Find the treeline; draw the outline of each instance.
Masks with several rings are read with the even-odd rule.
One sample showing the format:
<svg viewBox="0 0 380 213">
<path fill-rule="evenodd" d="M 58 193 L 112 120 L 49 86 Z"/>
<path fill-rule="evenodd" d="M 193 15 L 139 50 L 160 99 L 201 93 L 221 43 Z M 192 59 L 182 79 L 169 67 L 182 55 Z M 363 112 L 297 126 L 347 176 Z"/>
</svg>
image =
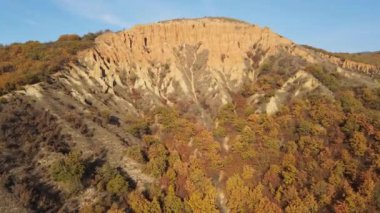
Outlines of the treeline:
<svg viewBox="0 0 380 213">
<path fill-rule="evenodd" d="M 4 94 L 17 89 L 24 85 L 36 83 L 44 80 L 51 74 L 60 70 L 64 64 L 75 59 L 75 56 L 77 52 L 90 47 L 94 45 L 95 38 L 103 32 L 99 32 L 97 33 L 91 33 L 87 34 L 82 37 L 74 34 L 68 35 L 62 35 L 56 42 L 42 43 L 35 41 L 29 41 L 25 43 L 16 43 L 5 46 L 0 46 L 0 95 Z"/>
</svg>

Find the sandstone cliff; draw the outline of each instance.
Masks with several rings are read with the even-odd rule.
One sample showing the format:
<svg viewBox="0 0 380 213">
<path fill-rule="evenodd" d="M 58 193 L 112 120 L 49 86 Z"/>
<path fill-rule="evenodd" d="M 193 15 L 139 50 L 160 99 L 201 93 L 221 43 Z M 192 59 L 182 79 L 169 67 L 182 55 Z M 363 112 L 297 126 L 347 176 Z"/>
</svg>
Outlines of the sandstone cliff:
<svg viewBox="0 0 380 213">
<path fill-rule="evenodd" d="M 253 82 L 259 66 L 266 59 L 281 52 L 290 52 L 297 48 L 294 43 L 272 32 L 267 28 L 261 28 L 250 24 L 219 19 L 205 18 L 207 19 L 178 20 L 142 26 L 136 26 L 129 30 L 116 33 L 108 33 L 101 36 L 96 40 L 97 46 L 92 50 L 83 53 L 81 60 L 81 67 L 73 65 L 71 69 L 80 72 L 83 67 L 87 70 L 86 73 L 102 86 L 103 92 L 120 94 L 131 93 L 137 93 L 143 100 L 145 108 L 167 103 L 172 106 L 181 102 L 189 107 L 189 111 L 198 111 L 205 119 L 209 119 L 204 112 L 205 108 L 215 110 L 231 101 L 231 92 L 235 93 L 240 90 L 244 82 Z"/>
</svg>

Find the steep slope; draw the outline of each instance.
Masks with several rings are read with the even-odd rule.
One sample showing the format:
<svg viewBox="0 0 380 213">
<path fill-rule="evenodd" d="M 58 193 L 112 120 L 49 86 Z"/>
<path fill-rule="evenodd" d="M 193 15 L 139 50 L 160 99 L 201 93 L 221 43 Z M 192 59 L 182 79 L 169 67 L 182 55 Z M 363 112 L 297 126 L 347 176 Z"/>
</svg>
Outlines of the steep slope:
<svg viewBox="0 0 380 213">
<path fill-rule="evenodd" d="M 377 67 L 348 61 L 343 62 L 314 50 L 297 45 L 266 28 L 221 18 L 205 18 L 201 19 L 176 20 L 136 26 L 129 30 L 105 33 L 96 38 L 94 47 L 79 53 L 75 62 L 68 63 L 65 68 L 41 83 L 27 86 L 23 89 L 1 97 L 0 113 L 2 150 L 0 171 L 7 190 L 23 201 L 23 206 L 36 211 L 69 211 L 94 205 L 107 197 L 118 195 L 119 200 L 113 201 L 123 208 L 131 208 L 138 212 L 139 205 L 133 202 L 139 196 L 135 192 L 144 192 L 150 206 L 157 195 L 153 186 L 163 187 L 166 198 L 170 195 L 170 185 L 176 185 L 175 195 L 186 201 L 187 208 L 196 208 L 191 204 L 198 199 L 211 201 L 222 211 L 232 207 L 232 199 L 225 179 L 235 177 L 234 172 L 240 171 L 243 165 L 235 165 L 234 160 L 240 160 L 250 167 L 255 166 L 255 176 L 249 176 L 253 180 L 260 179 L 282 154 L 273 154 L 273 159 L 266 159 L 256 150 L 265 150 L 272 154 L 272 147 L 285 147 L 293 131 L 280 128 L 274 118 L 259 117 L 269 115 L 278 116 L 290 125 L 301 126 L 294 117 L 294 123 L 286 120 L 283 109 L 296 111 L 298 101 L 316 96 L 323 97 L 321 102 L 338 111 L 339 90 L 348 86 L 365 86 L 371 89 L 379 87 L 379 82 L 366 75 L 379 72 Z M 74 183 L 81 186 L 70 191 L 59 177 L 54 177 L 56 159 L 66 159 L 66 155 L 78 150 L 86 169 Z M 134 191 L 123 197 L 119 194 L 122 186 L 115 193 L 112 180 L 99 181 L 99 168 L 107 164 L 118 171 L 109 176 L 123 176 Z M 274 211 L 289 205 L 289 201 L 282 200 L 276 201 L 269 196 L 269 187 L 262 192 L 264 203 L 273 205 Z M 330 133 L 332 127 L 319 125 L 312 130 L 305 128 L 314 134 Z M 249 147 L 240 142 L 248 136 L 248 141 L 265 139 Z M 276 124 L 270 128 L 263 126 L 267 120 Z M 251 133 L 259 130 L 269 134 L 264 136 Z M 209 194 L 198 195 L 196 189 L 202 189 Z M 286 175 L 293 168 L 284 166 Z M 226 202 L 222 197 L 224 189 L 227 193 Z M 278 138 L 269 140 L 270 135 Z M 272 132 L 273 128 L 282 134 Z M 110 208 L 110 202 L 104 206 Z M 59 165 L 66 165 L 63 160 Z M 220 194 L 217 200 L 216 191 Z"/>
</svg>

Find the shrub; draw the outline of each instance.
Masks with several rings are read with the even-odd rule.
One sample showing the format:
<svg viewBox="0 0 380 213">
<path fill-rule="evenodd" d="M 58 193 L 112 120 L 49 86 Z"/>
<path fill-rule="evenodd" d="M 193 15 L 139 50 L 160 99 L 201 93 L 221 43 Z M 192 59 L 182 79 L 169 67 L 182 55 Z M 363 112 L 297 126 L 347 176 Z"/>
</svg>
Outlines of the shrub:
<svg viewBox="0 0 380 213">
<path fill-rule="evenodd" d="M 336 76 L 328 71 L 326 68 L 321 65 L 315 64 L 316 65 L 312 65 L 305 68 L 305 70 L 309 72 L 323 84 L 332 91 L 334 92 L 338 91 L 339 87 L 340 87 L 340 83 Z"/>
<path fill-rule="evenodd" d="M 96 172 L 97 176 L 96 175 L 96 180 L 99 181 L 107 182 L 113 177 L 117 174 L 117 170 L 113 168 L 107 163 L 105 163 L 102 167 L 98 168 Z"/>
<path fill-rule="evenodd" d="M 127 150 L 126 155 L 136 161 L 140 163 L 145 163 L 146 161 L 143 154 L 143 151 L 139 145 L 133 145 L 127 148 Z"/>
<path fill-rule="evenodd" d="M 233 104 L 226 104 L 220 109 L 217 117 L 221 124 L 222 125 L 223 125 L 228 122 L 232 122 L 235 118 L 236 117 L 235 112 L 235 106 L 234 108 Z"/>
<path fill-rule="evenodd" d="M 154 137 L 156 136 L 148 135 L 144 135 L 143 138 L 144 142 L 149 146 L 156 144 L 157 144 L 161 143 L 158 138 Z"/>
<path fill-rule="evenodd" d="M 248 117 L 250 115 L 255 113 L 256 109 L 254 106 L 248 105 L 250 106 L 247 106 L 244 110 L 244 115 Z"/>
<path fill-rule="evenodd" d="M 361 87 L 356 89 L 356 92 L 360 99 L 363 105 L 369 108 L 377 110 L 380 110 L 380 90 L 379 88 L 373 89 L 366 87 Z"/>
<path fill-rule="evenodd" d="M 255 95 L 256 90 L 255 92 L 255 88 L 254 84 L 250 83 L 244 83 L 242 89 L 242 91 L 240 92 L 243 97 L 247 98 L 253 95 L 254 93 Z"/>
<path fill-rule="evenodd" d="M 280 150 L 281 142 L 276 138 L 268 137 L 264 137 L 264 143 L 263 145 L 267 148 L 273 150 L 278 151 Z"/>
<path fill-rule="evenodd" d="M 164 145 L 160 144 L 156 144 L 149 147 L 148 155 L 149 161 L 146 165 L 145 169 L 155 177 L 159 177 L 163 175 L 167 169 L 168 165 L 168 157 L 169 153 Z"/>
<path fill-rule="evenodd" d="M 96 179 L 98 189 L 101 190 L 106 189 L 108 192 L 119 195 L 122 195 L 127 193 L 129 188 L 129 184 L 127 180 L 124 177 L 117 169 L 112 167 L 107 163 L 100 167 L 97 171 L 95 181 Z"/>
<path fill-rule="evenodd" d="M 150 134 L 151 132 L 149 123 L 145 121 L 141 120 L 134 123 L 130 124 L 127 130 L 128 132 L 129 133 L 136 137 L 141 139 L 145 134 Z"/>
<path fill-rule="evenodd" d="M 178 111 L 177 113 L 174 109 L 166 108 L 161 107 L 161 108 L 156 109 L 154 113 L 157 117 L 158 115 L 158 122 L 164 126 L 166 128 L 171 129 L 177 127 L 178 117 L 179 119 Z"/>
<path fill-rule="evenodd" d="M 106 186 L 107 191 L 112 193 L 117 194 L 119 195 L 124 194 L 128 192 L 128 183 L 121 174 L 117 174 L 109 180 Z"/>
<path fill-rule="evenodd" d="M 80 153 L 76 152 L 70 152 L 63 160 L 59 160 L 53 163 L 51 167 L 50 172 L 54 180 L 57 181 L 64 182 L 69 187 L 69 191 L 73 191 L 78 190 L 81 186 L 81 179 L 84 172 L 85 167 L 81 159 L 80 158 Z"/>
<path fill-rule="evenodd" d="M 296 131 L 299 135 L 304 136 L 309 136 L 314 134 L 313 128 L 313 124 L 311 122 L 304 120 L 302 120 L 298 123 Z"/>
<path fill-rule="evenodd" d="M 255 142 L 255 134 L 251 129 L 250 127 L 246 126 L 245 127 L 242 131 L 241 135 L 241 139 L 243 142 L 244 143 L 251 144 Z"/>
<path fill-rule="evenodd" d="M 218 127 L 214 129 L 213 133 L 214 137 L 221 138 L 221 137 L 225 137 L 226 135 L 226 129 L 224 127 L 218 126 Z"/>
<path fill-rule="evenodd" d="M 339 92 L 338 100 L 339 98 L 342 107 L 344 111 L 348 112 L 352 112 L 361 110 L 363 107 L 361 102 L 355 96 L 354 92 L 345 90 L 346 91 Z"/>
<path fill-rule="evenodd" d="M 155 158 L 150 160 L 146 165 L 145 169 L 151 174 L 156 177 L 158 177 L 162 176 L 165 172 L 167 168 L 168 164 L 165 158 L 163 157 L 161 158 Z"/>
</svg>

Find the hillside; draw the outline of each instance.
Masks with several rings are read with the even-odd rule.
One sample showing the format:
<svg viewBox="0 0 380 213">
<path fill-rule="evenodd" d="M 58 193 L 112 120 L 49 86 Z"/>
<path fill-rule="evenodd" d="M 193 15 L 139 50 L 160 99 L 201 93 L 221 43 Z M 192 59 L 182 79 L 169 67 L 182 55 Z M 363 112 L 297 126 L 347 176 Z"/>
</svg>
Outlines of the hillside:
<svg viewBox="0 0 380 213">
<path fill-rule="evenodd" d="M 147 25 L 138 25 L 130 29 L 118 32 L 105 32 L 88 42 L 83 37 L 77 41 L 75 50 L 52 72 L 44 68 L 38 69 L 49 77 L 34 82 L 17 80 L 22 86 L 4 92 L 0 99 L 0 171 L 2 188 L 0 195 L 13 197 L 9 202 L 33 212 L 107 212 L 338 212 L 375 212 L 380 210 L 380 84 L 378 78 L 380 71 L 378 64 L 362 60 L 339 56 L 297 44 L 265 28 L 237 20 L 221 18 L 171 20 Z M 13 60 L 2 55 L 16 55 L 7 49 L 1 50 L 0 64 L 20 64 L 33 67 L 41 62 L 25 60 L 25 53 Z M 8 72 L 15 78 L 22 78 L 29 70 L 20 68 L 21 76 L 16 71 Z M 47 44 L 53 53 L 62 53 L 54 44 Z M 45 62 L 49 65 L 57 55 Z"/>
<path fill-rule="evenodd" d="M 66 63 L 74 61 L 77 52 L 88 48 L 94 46 L 94 40 L 101 32 L 95 34 L 90 33 L 82 37 L 82 38 L 76 35 L 63 35 L 56 42 L 42 43 L 35 41 L 30 41 L 23 44 L 19 43 L 15 43 L 7 46 L 0 46 L 0 96 L 11 91 L 18 89 L 23 85 L 36 83 L 45 80 L 49 75 L 61 70 Z"/>
<path fill-rule="evenodd" d="M 356 65 L 356 68 L 361 67 L 367 67 L 363 70 L 367 70 L 368 74 L 372 74 L 373 77 L 379 77 L 379 73 L 378 70 L 380 70 L 380 52 L 374 52 L 352 53 L 334 53 L 330 52 L 320 49 L 305 45 L 302 46 L 309 49 L 310 49 L 319 53 L 325 56 L 325 57 L 329 57 L 331 61 L 334 61 L 342 66 L 346 66 L 347 68 L 351 68 Z"/>
<path fill-rule="evenodd" d="M 322 52 L 326 54 L 333 55 L 340 58 L 353 61 L 364 63 L 377 66 L 380 66 L 380 51 L 373 52 L 369 52 L 351 53 L 338 53 L 340 52 L 334 53 L 328 52 L 324 50 L 316 48 L 310 46 L 304 45 L 304 47 L 317 51 Z"/>
</svg>

